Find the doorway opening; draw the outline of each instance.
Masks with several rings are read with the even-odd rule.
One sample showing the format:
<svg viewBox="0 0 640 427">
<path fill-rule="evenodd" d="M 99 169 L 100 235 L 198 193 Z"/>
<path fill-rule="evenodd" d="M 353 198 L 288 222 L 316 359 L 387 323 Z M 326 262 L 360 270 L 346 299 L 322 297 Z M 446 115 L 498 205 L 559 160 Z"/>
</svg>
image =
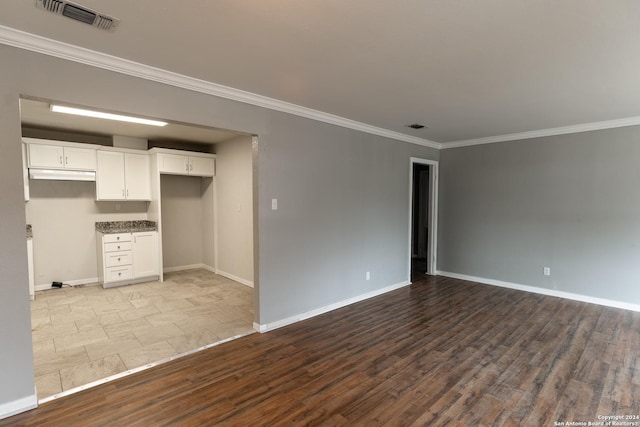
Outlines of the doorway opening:
<svg viewBox="0 0 640 427">
<path fill-rule="evenodd" d="M 409 281 L 421 280 L 425 274 L 434 275 L 436 271 L 437 243 L 437 190 L 438 162 L 426 159 L 410 158 L 409 209 L 409 252 L 408 273 Z"/>
<path fill-rule="evenodd" d="M 43 403 L 254 332 L 253 324 L 257 298 L 254 291 L 254 236 L 257 184 L 254 174 L 258 143 L 256 137 L 242 132 L 171 122 L 159 133 L 131 123 L 120 125 L 106 124 L 104 120 L 65 115 L 59 118 L 49 108 L 51 100 L 24 97 L 20 99 L 27 240 L 34 253 L 29 254 L 32 338 L 37 399 Z M 148 159 L 148 168 L 133 168 L 144 173 L 131 182 L 145 182 L 149 194 L 121 195 L 98 198 L 98 180 L 103 189 L 109 184 L 130 185 L 116 179 L 130 172 L 97 162 L 100 153 L 119 153 L 126 166 L 126 158 Z M 175 172 L 169 162 L 160 169 L 160 152 L 182 165 Z M 67 179 L 53 179 L 40 170 L 68 173 Z M 108 268 L 110 281 L 122 286 L 103 286 Z M 102 254 L 113 254 L 107 266 Z M 117 280 L 120 273 L 132 283 Z M 93 180 L 79 179 L 90 174 Z M 110 241 L 117 235 L 120 242 Z"/>
</svg>

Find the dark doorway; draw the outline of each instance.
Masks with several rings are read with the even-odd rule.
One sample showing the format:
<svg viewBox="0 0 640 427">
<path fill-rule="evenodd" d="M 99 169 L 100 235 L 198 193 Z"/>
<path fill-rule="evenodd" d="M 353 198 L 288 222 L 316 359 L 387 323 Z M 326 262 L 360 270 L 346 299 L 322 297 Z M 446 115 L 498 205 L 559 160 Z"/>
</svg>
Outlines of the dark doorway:
<svg viewBox="0 0 640 427">
<path fill-rule="evenodd" d="M 428 270 L 427 261 L 429 254 L 429 205 L 430 169 L 429 165 L 414 163 L 412 173 L 413 186 L 412 187 L 412 213 L 411 236 L 411 281 L 422 279 Z"/>
</svg>

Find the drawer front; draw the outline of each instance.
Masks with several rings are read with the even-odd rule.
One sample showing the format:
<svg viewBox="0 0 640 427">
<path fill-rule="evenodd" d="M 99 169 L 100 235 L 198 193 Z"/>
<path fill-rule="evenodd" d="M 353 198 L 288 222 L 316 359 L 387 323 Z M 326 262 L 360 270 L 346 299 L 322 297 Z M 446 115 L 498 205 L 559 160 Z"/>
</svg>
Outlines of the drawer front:
<svg viewBox="0 0 640 427">
<path fill-rule="evenodd" d="M 103 237 L 103 242 L 106 243 L 129 242 L 131 242 L 132 238 L 131 233 L 118 233 L 116 234 L 105 234 Z"/>
<path fill-rule="evenodd" d="M 111 252 L 128 251 L 132 250 L 132 243 L 130 242 L 120 242 L 116 243 L 105 243 L 104 246 L 104 251 L 107 253 Z"/>
<path fill-rule="evenodd" d="M 128 266 L 112 267 L 105 269 L 105 282 L 114 282 L 124 280 L 128 280 L 133 278 L 133 271 L 132 266 Z"/>
<path fill-rule="evenodd" d="M 132 264 L 132 251 L 124 251 L 122 252 L 111 252 L 105 254 L 105 267 L 110 267 L 130 265 Z"/>
</svg>

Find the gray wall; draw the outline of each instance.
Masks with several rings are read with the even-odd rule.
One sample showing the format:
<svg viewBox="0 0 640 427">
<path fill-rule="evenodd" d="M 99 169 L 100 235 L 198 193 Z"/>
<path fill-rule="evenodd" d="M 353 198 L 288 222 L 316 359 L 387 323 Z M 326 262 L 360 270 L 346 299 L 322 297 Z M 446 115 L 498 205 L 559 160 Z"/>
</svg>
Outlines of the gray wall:
<svg viewBox="0 0 640 427">
<path fill-rule="evenodd" d="M 640 273 L 640 156 L 640 126 L 614 129 L 479 146 L 442 150 L 440 163 L 439 270 L 636 304 L 640 304 L 640 294 L 637 290 Z M 551 267 L 551 276 L 543 276 L 543 267 Z"/>
<path fill-rule="evenodd" d="M 0 212 L 0 309 L 0 407 L 6 407 L 5 411 L 13 410 L 12 403 L 34 395 L 34 384 L 27 265 L 24 199 L 21 156 L 21 135 L 18 97 L 20 92 L 5 75 L 9 68 L 4 65 L 5 59 L 0 52 L 0 59 L 3 64 L 0 68 Z"/>
<path fill-rule="evenodd" d="M 213 222 L 213 218 L 207 218 L 203 216 L 204 205 L 209 204 L 213 206 L 213 198 L 203 197 L 202 178 L 190 176 L 161 175 L 162 242 L 163 256 L 163 268 L 168 268 L 185 266 L 204 263 L 203 249 L 205 242 L 203 231 L 205 223 Z M 213 248 L 213 242 L 209 245 Z"/>
<path fill-rule="evenodd" d="M 257 174 L 257 212 L 258 230 L 256 290 L 259 305 L 256 309 L 256 321 L 263 324 L 272 322 L 407 280 L 408 240 L 408 198 L 409 156 L 438 159 L 437 151 L 240 103 L 172 87 L 5 46 L 0 46 L 0 136 L 0 196 L 1 200 L 0 271 L 5 283 L 0 288 L 0 340 L 0 405 L 33 394 L 33 376 L 26 264 L 25 217 L 21 168 L 19 94 L 99 108 L 245 132 L 259 135 Z M 280 210 L 270 211 L 270 198 L 279 198 Z M 372 271 L 371 281 L 364 281 L 365 271 Z"/>
<path fill-rule="evenodd" d="M 248 282 L 253 282 L 253 214 L 252 205 L 253 201 L 252 190 L 252 138 L 248 136 L 243 136 L 227 142 L 216 144 L 215 149 L 217 157 L 216 164 L 217 214 L 218 246 L 217 269 L 227 274 L 243 279 Z"/>
</svg>

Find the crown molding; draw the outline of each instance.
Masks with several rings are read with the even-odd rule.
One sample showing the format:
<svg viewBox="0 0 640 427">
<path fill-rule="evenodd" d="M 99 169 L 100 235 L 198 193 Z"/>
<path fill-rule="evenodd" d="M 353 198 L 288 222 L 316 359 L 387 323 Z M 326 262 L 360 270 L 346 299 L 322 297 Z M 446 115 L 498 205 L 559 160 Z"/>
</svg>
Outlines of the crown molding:
<svg viewBox="0 0 640 427">
<path fill-rule="evenodd" d="M 509 134 L 450 142 L 440 144 L 440 149 L 445 149 L 502 142 L 544 137 L 558 135 L 592 131 L 631 126 L 640 125 L 640 116 L 628 118 L 597 122 L 575 125 L 545 129 L 540 130 Z"/>
<path fill-rule="evenodd" d="M 429 140 L 388 130 L 317 110 L 222 85 L 161 69 L 44 37 L 0 25 L 0 43 L 11 46 L 119 73 L 193 91 L 311 119 L 392 139 L 433 148 L 440 149 L 440 144 Z"/>
</svg>

